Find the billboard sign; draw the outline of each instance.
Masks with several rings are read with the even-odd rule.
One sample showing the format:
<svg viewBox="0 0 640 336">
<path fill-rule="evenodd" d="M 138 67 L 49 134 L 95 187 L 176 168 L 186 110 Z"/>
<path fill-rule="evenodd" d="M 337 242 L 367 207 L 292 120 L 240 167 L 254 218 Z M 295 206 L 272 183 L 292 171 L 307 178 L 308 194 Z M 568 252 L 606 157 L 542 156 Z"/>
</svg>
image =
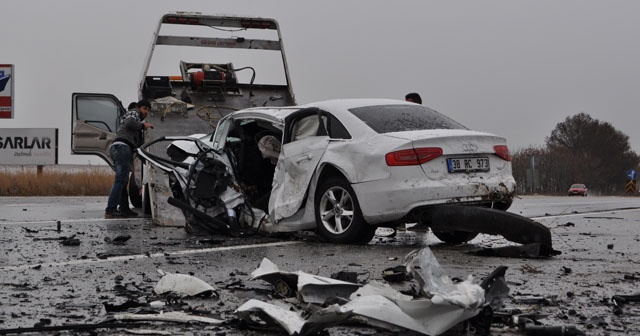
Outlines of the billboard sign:
<svg viewBox="0 0 640 336">
<path fill-rule="evenodd" d="M 0 128 L 0 165 L 52 165 L 57 164 L 58 158 L 57 152 L 58 146 L 58 129 L 30 128 Z"/>
<path fill-rule="evenodd" d="M 0 119 L 13 119 L 13 95 L 14 69 L 13 65 L 9 64 L 0 64 Z"/>
</svg>

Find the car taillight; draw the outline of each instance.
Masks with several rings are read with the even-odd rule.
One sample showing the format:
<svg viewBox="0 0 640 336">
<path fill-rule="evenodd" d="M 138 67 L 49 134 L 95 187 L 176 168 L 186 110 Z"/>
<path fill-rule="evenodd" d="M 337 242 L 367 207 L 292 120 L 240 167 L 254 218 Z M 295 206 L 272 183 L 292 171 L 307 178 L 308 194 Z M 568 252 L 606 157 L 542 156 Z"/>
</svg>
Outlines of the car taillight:
<svg viewBox="0 0 640 336">
<path fill-rule="evenodd" d="M 385 159 L 388 166 L 401 166 L 418 165 L 423 164 L 436 158 L 442 155 L 443 153 L 441 148 L 431 147 L 433 148 L 423 148 L 409 149 L 392 152 L 385 155 Z"/>
<path fill-rule="evenodd" d="M 511 161 L 511 158 L 509 150 L 507 146 L 505 145 L 497 145 L 493 147 L 494 150 L 496 155 L 506 161 Z"/>
</svg>

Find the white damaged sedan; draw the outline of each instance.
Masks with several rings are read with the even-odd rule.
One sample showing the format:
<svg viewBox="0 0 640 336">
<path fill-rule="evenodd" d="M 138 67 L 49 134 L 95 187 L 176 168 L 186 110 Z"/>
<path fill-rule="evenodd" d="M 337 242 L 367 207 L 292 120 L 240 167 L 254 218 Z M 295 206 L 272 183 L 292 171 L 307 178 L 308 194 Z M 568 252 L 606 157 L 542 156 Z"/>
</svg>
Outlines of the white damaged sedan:
<svg viewBox="0 0 640 336">
<path fill-rule="evenodd" d="M 397 100 L 375 99 L 345 99 L 325 101 L 294 107 L 256 107 L 233 112 L 220 120 L 214 133 L 204 141 L 194 138 L 164 138 L 174 142 L 168 148 L 169 160 L 162 160 L 141 148 L 138 153 L 142 158 L 162 167 L 164 172 L 171 172 L 174 187 L 172 204 L 182 209 L 189 224 L 227 223 L 232 230 L 255 229 L 270 232 L 283 232 L 315 229 L 319 235 L 328 241 L 338 243 L 369 243 L 377 226 L 395 226 L 399 223 L 426 222 L 434 205 L 459 204 L 491 207 L 505 210 L 511 205 L 516 185 L 512 173 L 509 150 L 503 137 L 487 133 L 470 130 L 446 116 L 424 106 Z M 191 140 L 197 145 L 184 145 Z"/>
</svg>

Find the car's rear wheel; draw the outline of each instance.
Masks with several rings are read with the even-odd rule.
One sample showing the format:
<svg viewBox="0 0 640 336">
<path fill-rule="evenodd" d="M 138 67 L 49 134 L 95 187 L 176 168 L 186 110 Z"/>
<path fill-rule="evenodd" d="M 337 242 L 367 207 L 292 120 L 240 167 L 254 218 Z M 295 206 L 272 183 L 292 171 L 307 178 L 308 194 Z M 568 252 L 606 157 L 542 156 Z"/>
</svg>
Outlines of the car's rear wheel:
<svg viewBox="0 0 640 336">
<path fill-rule="evenodd" d="M 433 231 L 433 233 L 437 238 L 446 243 L 451 244 L 458 244 L 465 243 L 475 238 L 478 234 L 477 232 L 473 232 L 454 230 L 456 231 Z"/>
<path fill-rule="evenodd" d="M 355 193 L 349 183 L 344 178 L 332 177 L 321 183 L 317 191 L 315 199 L 315 214 L 318 234 L 326 240 L 333 243 L 366 244 L 372 239 L 375 233 L 375 227 L 368 224 L 364 221 Z"/>
</svg>

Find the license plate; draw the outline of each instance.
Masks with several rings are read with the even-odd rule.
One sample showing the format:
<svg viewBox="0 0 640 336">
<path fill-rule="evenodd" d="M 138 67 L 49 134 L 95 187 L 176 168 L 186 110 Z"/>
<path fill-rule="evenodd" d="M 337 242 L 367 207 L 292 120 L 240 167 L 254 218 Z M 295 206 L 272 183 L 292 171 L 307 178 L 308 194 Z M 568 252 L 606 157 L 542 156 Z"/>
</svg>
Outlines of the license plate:
<svg viewBox="0 0 640 336">
<path fill-rule="evenodd" d="M 448 170 L 450 173 L 463 172 L 485 172 L 490 170 L 489 161 L 488 157 L 464 157 L 460 158 L 448 158 L 447 161 Z"/>
</svg>

